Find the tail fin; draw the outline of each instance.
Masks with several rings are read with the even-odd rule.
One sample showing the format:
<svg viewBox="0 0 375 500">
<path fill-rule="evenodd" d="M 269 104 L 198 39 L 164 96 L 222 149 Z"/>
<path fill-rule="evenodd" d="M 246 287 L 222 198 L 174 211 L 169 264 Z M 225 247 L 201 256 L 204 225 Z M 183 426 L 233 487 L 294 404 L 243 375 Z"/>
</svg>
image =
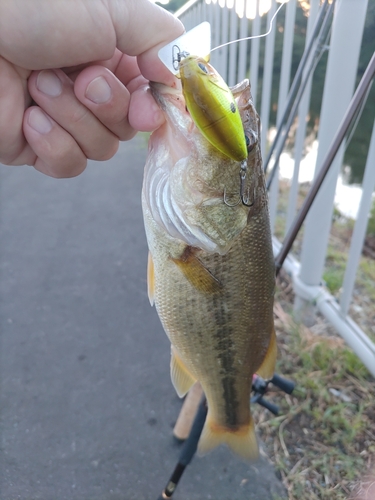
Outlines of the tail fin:
<svg viewBox="0 0 375 500">
<path fill-rule="evenodd" d="M 255 433 L 254 424 L 251 416 L 248 424 L 242 426 L 235 430 L 230 429 L 219 425 L 214 422 L 208 413 L 206 420 L 198 446 L 198 452 L 202 455 L 209 452 L 220 444 L 225 444 L 235 453 L 246 460 L 255 460 L 259 457 L 259 452 L 257 440 Z"/>
</svg>

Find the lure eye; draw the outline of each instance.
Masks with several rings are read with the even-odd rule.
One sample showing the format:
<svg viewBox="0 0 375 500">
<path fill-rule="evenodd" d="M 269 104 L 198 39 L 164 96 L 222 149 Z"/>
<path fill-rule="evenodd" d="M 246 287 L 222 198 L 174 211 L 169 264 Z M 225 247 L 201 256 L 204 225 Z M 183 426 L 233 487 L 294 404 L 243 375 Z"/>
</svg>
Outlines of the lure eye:
<svg viewBox="0 0 375 500">
<path fill-rule="evenodd" d="M 198 63 L 199 68 L 204 72 L 207 74 L 208 74 L 208 71 L 206 66 L 202 63 Z"/>
</svg>

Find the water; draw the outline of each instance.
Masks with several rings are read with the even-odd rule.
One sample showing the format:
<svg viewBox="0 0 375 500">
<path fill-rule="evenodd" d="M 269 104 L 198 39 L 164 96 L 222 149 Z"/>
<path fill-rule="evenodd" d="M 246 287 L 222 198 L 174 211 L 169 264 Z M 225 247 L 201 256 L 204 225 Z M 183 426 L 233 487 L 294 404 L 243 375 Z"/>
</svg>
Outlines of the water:
<svg viewBox="0 0 375 500">
<path fill-rule="evenodd" d="M 354 219 L 356 219 L 362 194 L 362 189 L 360 185 L 348 184 L 346 180 L 346 175 L 340 173 L 337 183 L 335 197 L 335 207 L 345 216 Z M 298 179 L 299 183 L 311 182 L 314 177 L 314 172 L 316 163 L 318 147 L 318 142 L 316 139 L 300 164 L 299 176 Z M 289 153 L 286 152 L 281 155 L 279 163 L 280 169 L 280 177 L 288 180 L 292 179 L 294 168 L 294 160 Z"/>
</svg>

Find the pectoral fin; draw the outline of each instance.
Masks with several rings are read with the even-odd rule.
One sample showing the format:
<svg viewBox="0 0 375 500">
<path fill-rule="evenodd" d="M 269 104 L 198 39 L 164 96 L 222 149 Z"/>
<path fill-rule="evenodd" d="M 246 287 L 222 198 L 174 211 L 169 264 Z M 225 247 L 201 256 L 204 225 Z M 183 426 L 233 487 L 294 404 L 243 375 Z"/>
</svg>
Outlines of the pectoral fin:
<svg viewBox="0 0 375 500">
<path fill-rule="evenodd" d="M 148 291 L 148 296 L 151 306 L 155 305 L 154 304 L 155 279 L 154 274 L 154 266 L 152 256 L 150 252 L 148 254 L 147 279 Z"/>
<path fill-rule="evenodd" d="M 172 345 L 171 350 L 171 376 L 172 382 L 174 386 L 179 397 L 183 397 L 189 391 L 192 386 L 197 380 L 194 378 L 186 367 L 174 348 Z"/>
<path fill-rule="evenodd" d="M 256 372 L 258 375 L 266 380 L 268 380 L 272 378 L 274 374 L 277 355 L 277 344 L 275 330 L 273 329 L 271 336 L 269 345 L 264 360 L 259 368 Z"/>
<path fill-rule="evenodd" d="M 218 279 L 213 276 L 213 275 L 195 255 L 195 249 L 188 246 L 179 259 L 172 259 L 180 269 L 191 284 L 198 290 L 205 293 L 217 293 L 222 289 L 222 285 Z"/>
</svg>

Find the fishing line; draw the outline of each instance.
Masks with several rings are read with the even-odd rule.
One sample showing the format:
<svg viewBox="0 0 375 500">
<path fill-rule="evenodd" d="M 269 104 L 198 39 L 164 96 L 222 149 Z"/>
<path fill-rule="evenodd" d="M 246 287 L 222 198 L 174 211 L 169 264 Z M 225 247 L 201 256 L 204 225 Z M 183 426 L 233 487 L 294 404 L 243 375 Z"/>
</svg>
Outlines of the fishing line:
<svg viewBox="0 0 375 500">
<path fill-rule="evenodd" d="M 284 0 L 278 8 L 270 21 L 270 24 L 269 29 L 266 33 L 255 36 L 251 36 L 238 39 L 222 44 L 213 48 L 210 52 L 214 52 L 213 51 L 231 44 L 243 41 L 260 38 L 268 36 L 271 33 L 273 25 L 273 22 L 281 8 L 288 2 L 288 0 Z"/>
</svg>

